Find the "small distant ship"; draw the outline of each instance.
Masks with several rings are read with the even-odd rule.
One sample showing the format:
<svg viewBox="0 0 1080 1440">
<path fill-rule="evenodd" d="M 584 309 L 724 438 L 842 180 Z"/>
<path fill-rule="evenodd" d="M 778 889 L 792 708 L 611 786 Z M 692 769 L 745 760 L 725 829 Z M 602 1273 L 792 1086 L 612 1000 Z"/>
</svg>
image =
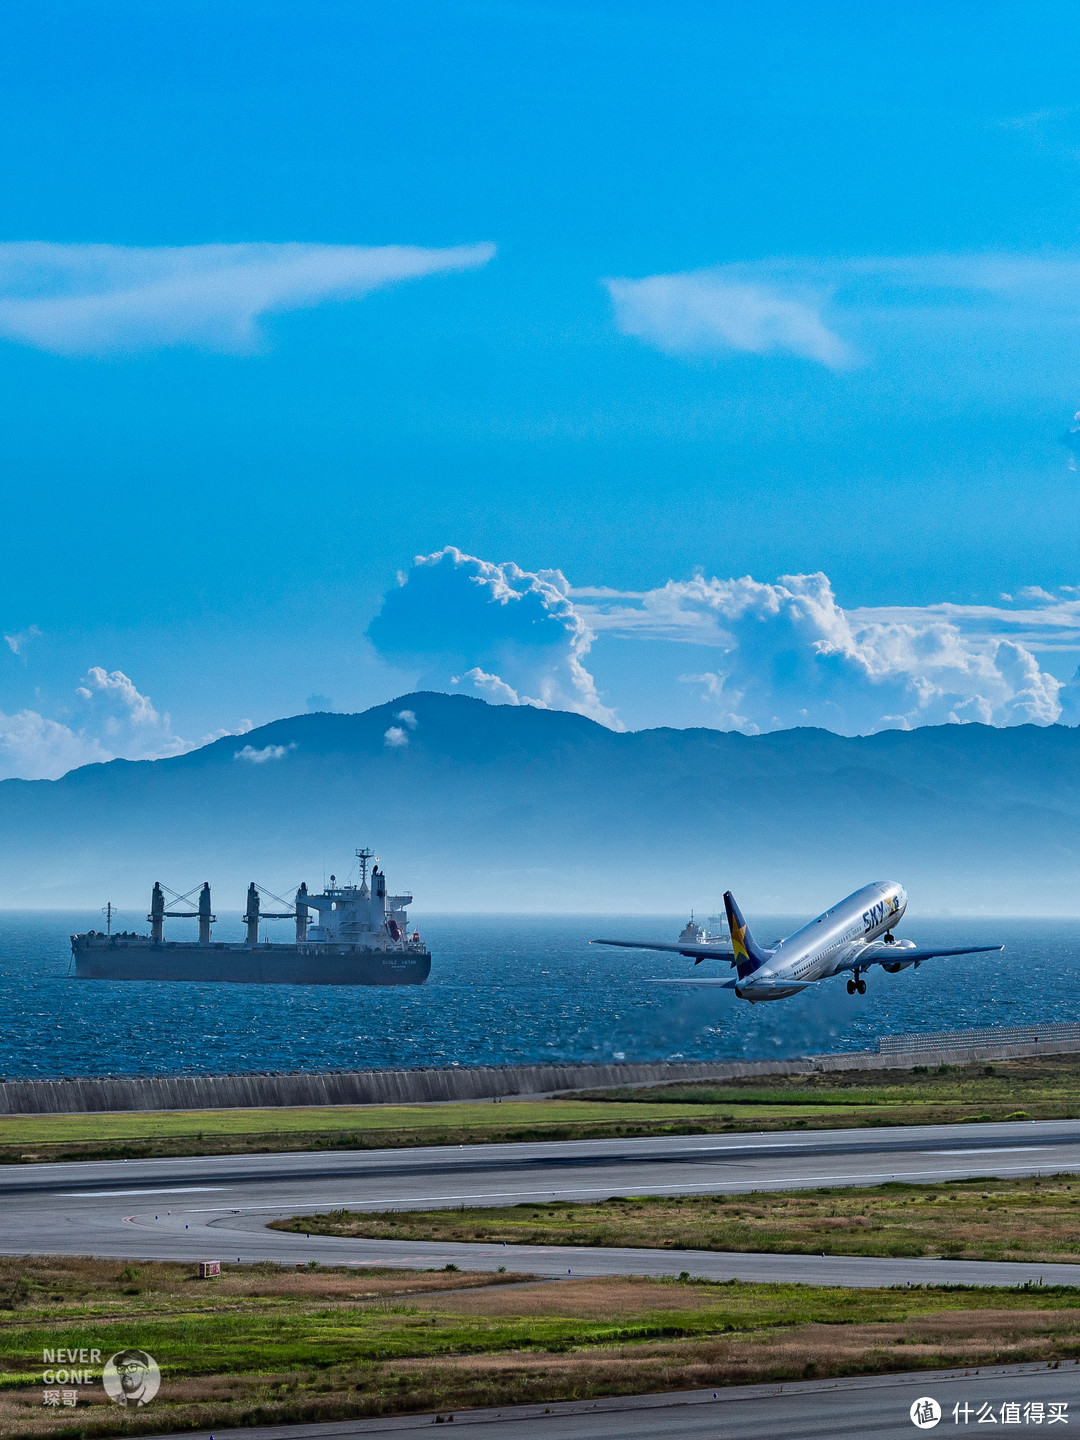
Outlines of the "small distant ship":
<svg viewBox="0 0 1080 1440">
<path fill-rule="evenodd" d="M 678 941 L 699 945 L 712 944 L 727 945 L 729 938 L 726 916 L 717 914 L 709 915 L 707 919 L 708 928 L 704 928 L 696 922 L 694 912 L 691 911 L 690 919 L 678 937 Z"/>
<path fill-rule="evenodd" d="M 430 974 L 431 956 L 416 929 L 409 935 L 407 912 L 412 895 L 386 895 L 386 878 L 370 849 L 357 850 L 359 883 L 338 886 L 335 875 L 321 894 L 310 894 L 305 883 L 298 887 L 292 909 L 271 911 L 261 909 L 262 890 L 253 882 L 248 886 L 246 912 L 247 939 L 236 944 L 212 940 L 213 913 L 209 882 L 203 884 L 195 908 L 191 909 L 193 890 L 182 896 L 170 891 L 173 904 L 189 908 L 167 908 L 163 884 L 154 883 L 149 914 L 150 935 L 111 931 L 111 904 L 107 929 L 70 936 L 77 979 L 150 980 L 254 984 L 415 985 L 424 983 Z M 267 920 L 295 919 L 295 941 L 277 944 L 259 936 L 260 923 Z M 198 941 L 167 941 L 164 937 L 165 919 L 198 919 Z"/>
</svg>

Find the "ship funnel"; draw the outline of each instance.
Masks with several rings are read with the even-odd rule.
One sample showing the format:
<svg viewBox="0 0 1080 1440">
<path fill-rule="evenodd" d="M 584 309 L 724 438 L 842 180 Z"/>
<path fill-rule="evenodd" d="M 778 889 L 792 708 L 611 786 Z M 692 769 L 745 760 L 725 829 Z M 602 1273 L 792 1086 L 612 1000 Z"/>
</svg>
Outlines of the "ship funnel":
<svg viewBox="0 0 1080 1440">
<path fill-rule="evenodd" d="M 247 927 L 246 943 L 250 946 L 257 946 L 260 915 L 260 899 L 258 889 L 254 882 L 250 883 L 247 895 L 247 907 L 244 917 Z"/>
</svg>

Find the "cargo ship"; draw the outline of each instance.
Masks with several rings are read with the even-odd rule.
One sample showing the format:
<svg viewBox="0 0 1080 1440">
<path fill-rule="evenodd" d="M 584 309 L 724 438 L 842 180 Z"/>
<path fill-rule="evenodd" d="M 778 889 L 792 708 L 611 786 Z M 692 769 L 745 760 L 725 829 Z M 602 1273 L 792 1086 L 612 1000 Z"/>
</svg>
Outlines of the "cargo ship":
<svg viewBox="0 0 1080 1440">
<path fill-rule="evenodd" d="M 244 921 L 248 930 L 244 942 L 220 942 L 212 939 L 214 916 L 209 882 L 183 896 L 170 891 L 159 882 L 154 883 L 148 919 L 150 934 L 112 931 L 110 905 L 107 929 L 70 936 L 76 978 L 136 981 L 177 981 L 250 984 L 407 985 L 424 984 L 430 973 L 432 959 L 417 930 L 409 934 L 407 912 L 412 895 L 386 895 L 386 879 L 371 849 L 357 850 L 358 881 L 338 886 L 335 875 L 320 894 L 311 893 L 301 883 L 292 902 L 283 901 L 252 882 L 248 889 Z M 264 920 L 295 920 L 295 941 L 280 944 L 259 933 Z M 165 940 L 165 920 L 197 919 L 198 940 Z M 263 895 L 290 909 L 263 910 Z"/>
</svg>

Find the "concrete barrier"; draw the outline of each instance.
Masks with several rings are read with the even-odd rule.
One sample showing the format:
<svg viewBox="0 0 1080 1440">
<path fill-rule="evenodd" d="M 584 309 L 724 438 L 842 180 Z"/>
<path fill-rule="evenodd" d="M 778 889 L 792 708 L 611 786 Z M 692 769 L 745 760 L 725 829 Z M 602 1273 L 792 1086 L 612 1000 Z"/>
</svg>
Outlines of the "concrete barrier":
<svg viewBox="0 0 1080 1440">
<path fill-rule="evenodd" d="M 806 1057 L 784 1061 L 648 1062 L 403 1069 L 318 1073 L 313 1072 L 191 1076 L 124 1076 L 0 1081 L 0 1114 L 31 1114 L 423 1103 L 480 1100 L 640 1086 L 858 1070 L 903 1069 L 944 1064 L 959 1065 L 1030 1056 L 1080 1052 L 1080 1024 L 1042 1028 L 989 1029 L 900 1037 L 882 1037 L 877 1050 Z"/>
</svg>

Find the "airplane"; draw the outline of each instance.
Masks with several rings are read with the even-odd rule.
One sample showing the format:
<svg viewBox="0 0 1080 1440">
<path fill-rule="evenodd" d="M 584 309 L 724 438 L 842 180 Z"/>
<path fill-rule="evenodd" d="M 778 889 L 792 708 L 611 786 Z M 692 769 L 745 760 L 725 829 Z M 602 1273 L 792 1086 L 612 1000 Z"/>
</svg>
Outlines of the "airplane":
<svg viewBox="0 0 1080 1440">
<path fill-rule="evenodd" d="M 865 970 L 878 963 L 891 974 L 934 958 L 1004 950 L 1004 945 L 924 948 L 909 940 L 897 940 L 891 932 L 905 912 L 909 896 L 899 882 L 875 882 L 863 887 L 769 950 L 756 942 L 730 890 L 724 896 L 731 944 L 598 939 L 589 943 L 678 953 L 695 959 L 695 965 L 709 958 L 727 959 L 736 969 L 738 977 L 725 981 L 711 978 L 662 981 L 657 983 L 694 983 L 733 989 L 737 997 L 754 1003 L 783 999 L 798 994 L 817 982 L 847 971 L 853 972 L 847 983 L 848 994 L 866 994 Z"/>
</svg>

